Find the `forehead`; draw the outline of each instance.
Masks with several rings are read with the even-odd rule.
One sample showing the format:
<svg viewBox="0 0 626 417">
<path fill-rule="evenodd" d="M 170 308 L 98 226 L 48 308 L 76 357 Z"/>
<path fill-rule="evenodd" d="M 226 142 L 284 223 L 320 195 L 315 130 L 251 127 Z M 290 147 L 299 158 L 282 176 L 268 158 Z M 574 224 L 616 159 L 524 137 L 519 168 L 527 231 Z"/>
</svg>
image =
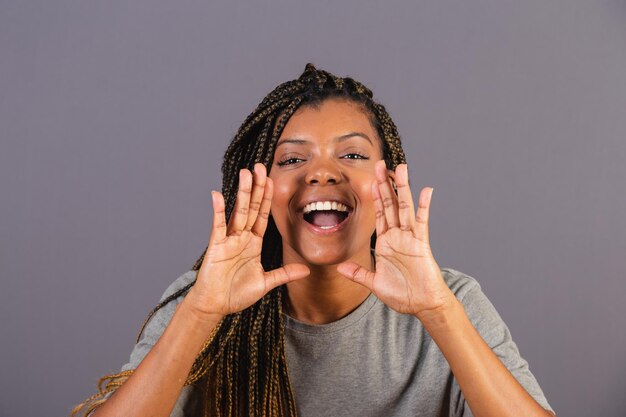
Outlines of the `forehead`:
<svg viewBox="0 0 626 417">
<path fill-rule="evenodd" d="M 327 99 L 317 106 L 305 105 L 298 109 L 289 119 L 282 132 L 280 138 L 299 138 L 314 141 L 330 139 L 352 132 L 363 132 L 375 143 L 380 143 L 376 130 L 372 124 L 369 115 L 361 105 L 344 99 Z"/>
</svg>

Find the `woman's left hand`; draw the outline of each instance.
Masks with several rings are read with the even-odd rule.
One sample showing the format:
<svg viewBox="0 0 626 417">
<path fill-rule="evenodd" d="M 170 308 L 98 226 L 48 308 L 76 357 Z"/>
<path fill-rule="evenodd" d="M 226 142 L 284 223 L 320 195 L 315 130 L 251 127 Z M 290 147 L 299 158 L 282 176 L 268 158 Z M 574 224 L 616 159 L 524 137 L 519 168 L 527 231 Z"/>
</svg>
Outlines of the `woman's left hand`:
<svg viewBox="0 0 626 417">
<path fill-rule="evenodd" d="M 424 188 L 419 195 L 417 214 L 415 213 L 413 199 L 409 185 L 407 164 L 399 164 L 395 171 L 395 181 L 397 188 L 397 197 L 392 187 L 384 161 L 378 161 L 375 166 L 376 182 L 372 184 L 372 192 L 376 213 L 376 229 L 377 237 L 375 250 L 376 268 L 375 273 L 353 262 L 346 262 L 339 265 L 337 270 L 344 276 L 366 287 L 388 306 L 396 311 L 417 316 L 422 313 L 443 308 L 455 297 L 444 281 L 439 267 L 434 258 L 430 247 L 428 227 L 429 211 L 433 188 Z"/>
</svg>

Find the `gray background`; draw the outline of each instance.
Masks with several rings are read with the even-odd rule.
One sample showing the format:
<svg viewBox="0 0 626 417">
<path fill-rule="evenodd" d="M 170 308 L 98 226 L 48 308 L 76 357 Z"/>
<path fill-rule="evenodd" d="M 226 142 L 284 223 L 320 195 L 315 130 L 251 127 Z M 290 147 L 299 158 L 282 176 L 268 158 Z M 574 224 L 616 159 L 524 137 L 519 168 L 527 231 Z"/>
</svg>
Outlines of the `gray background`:
<svg viewBox="0 0 626 417">
<path fill-rule="evenodd" d="M 94 392 L 97 379 L 126 363 L 137 330 L 168 284 L 191 267 L 207 242 L 211 222 L 210 191 L 220 186 L 219 163 L 228 141 L 248 113 L 278 83 L 298 76 L 308 61 L 339 75 L 352 75 L 370 86 L 396 120 L 406 146 L 415 194 L 424 186 L 434 186 L 431 226 L 432 246 L 439 265 L 455 268 L 476 277 L 501 314 L 559 416 L 625 416 L 626 339 L 624 335 L 626 243 L 626 80 L 626 4 L 622 1 L 404 1 L 400 2 L 332 1 L 213 2 L 207 1 L 0 1 L 0 6 L 0 237 L 0 315 L 0 416 L 65 416 L 73 405 Z"/>
</svg>

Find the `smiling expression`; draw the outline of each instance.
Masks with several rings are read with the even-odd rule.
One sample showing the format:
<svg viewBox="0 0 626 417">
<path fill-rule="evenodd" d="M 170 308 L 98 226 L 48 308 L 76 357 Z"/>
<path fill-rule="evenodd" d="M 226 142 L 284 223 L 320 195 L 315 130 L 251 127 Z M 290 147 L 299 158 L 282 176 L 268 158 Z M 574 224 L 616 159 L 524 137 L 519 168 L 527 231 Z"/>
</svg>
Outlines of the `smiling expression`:
<svg viewBox="0 0 626 417">
<path fill-rule="evenodd" d="M 361 106 L 344 99 L 327 99 L 318 106 L 303 106 L 288 121 L 277 143 L 270 175 L 274 183 L 274 191 L 271 212 L 282 238 L 284 263 L 300 262 L 312 265 L 333 265 L 347 260 L 369 259 L 370 238 L 375 229 L 375 215 L 370 185 L 375 181 L 374 166 L 376 161 L 382 159 L 381 143 L 368 115 Z"/>
</svg>

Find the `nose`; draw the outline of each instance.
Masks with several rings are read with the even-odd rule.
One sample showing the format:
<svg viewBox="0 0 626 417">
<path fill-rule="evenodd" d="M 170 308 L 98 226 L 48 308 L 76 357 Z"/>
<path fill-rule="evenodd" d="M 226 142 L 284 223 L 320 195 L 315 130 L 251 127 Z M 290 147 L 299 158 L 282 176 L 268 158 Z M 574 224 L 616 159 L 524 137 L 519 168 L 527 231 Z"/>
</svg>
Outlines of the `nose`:
<svg viewBox="0 0 626 417">
<path fill-rule="evenodd" d="M 305 179 L 307 185 L 330 185 L 339 183 L 342 179 L 342 175 L 341 171 L 337 165 L 330 161 L 319 161 L 315 164 L 311 164 Z"/>
</svg>

